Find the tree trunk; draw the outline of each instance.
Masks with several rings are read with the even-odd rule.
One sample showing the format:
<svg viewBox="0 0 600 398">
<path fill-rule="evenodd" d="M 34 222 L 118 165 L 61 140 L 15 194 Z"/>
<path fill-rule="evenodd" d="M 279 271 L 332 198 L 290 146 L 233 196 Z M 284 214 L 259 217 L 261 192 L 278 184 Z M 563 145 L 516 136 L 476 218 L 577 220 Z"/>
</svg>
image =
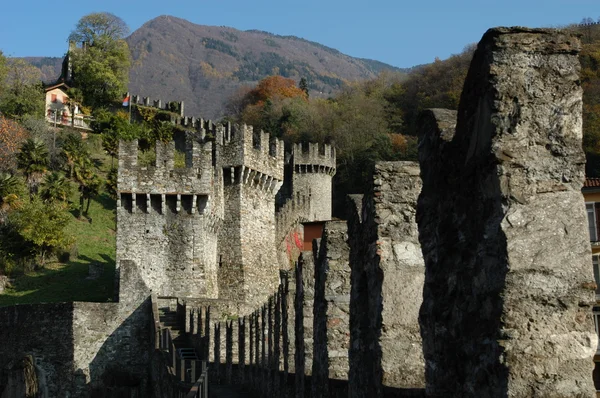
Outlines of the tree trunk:
<svg viewBox="0 0 600 398">
<path fill-rule="evenodd" d="M 87 197 L 87 204 L 85 214 L 88 215 L 91 199 L 91 195 Z"/>
<path fill-rule="evenodd" d="M 81 192 L 80 196 L 79 219 L 83 214 L 84 202 L 84 194 L 85 193 Z"/>
</svg>

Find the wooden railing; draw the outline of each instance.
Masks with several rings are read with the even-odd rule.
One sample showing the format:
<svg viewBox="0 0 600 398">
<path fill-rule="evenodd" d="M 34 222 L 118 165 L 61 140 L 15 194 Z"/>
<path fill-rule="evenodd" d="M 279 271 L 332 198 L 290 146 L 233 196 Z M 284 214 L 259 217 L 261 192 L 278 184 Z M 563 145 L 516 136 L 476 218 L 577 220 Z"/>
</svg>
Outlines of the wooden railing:
<svg viewBox="0 0 600 398">
<path fill-rule="evenodd" d="M 207 361 L 202 361 L 202 371 L 200 376 L 185 398 L 208 398 L 208 374 Z"/>
</svg>

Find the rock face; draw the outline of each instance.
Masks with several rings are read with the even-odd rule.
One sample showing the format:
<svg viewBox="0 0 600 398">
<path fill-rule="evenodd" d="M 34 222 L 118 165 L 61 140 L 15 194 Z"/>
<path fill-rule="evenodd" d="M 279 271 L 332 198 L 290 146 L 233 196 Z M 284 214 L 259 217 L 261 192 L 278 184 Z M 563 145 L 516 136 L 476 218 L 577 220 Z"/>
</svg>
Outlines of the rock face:
<svg viewBox="0 0 600 398">
<path fill-rule="evenodd" d="M 579 83 L 578 38 L 555 31 L 518 28 L 496 28 L 488 31 L 479 43 L 466 80 L 459 107 L 456 133 L 452 136 L 452 115 L 446 111 L 432 110 L 422 115 L 419 159 L 423 184 L 417 216 L 426 272 L 420 320 L 426 366 L 427 392 L 429 396 L 462 397 L 591 397 L 595 394 L 591 376 L 596 342 L 590 308 L 595 293 L 589 287 L 593 279 L 584 205 L 581 189 L 584 178 L 584 156 L 581 148 L 582 130 L 582 91 Z"/>
<path fill-rule="evenodd" d="M 414 162 L 382 162 L 376 164 L 373 179 L 373 193 L 364 196 L 361 206 L 357 203 L 359 198 L 354 196 L 349 206 L 358 210 L 349 221 L 350 262 L 352 277 L 350 316 L 351 346 L 350 351 L 349 391 L 351 397 L 369 397 L 385 395 L 385 390 L 390 389 L 414 390 L 415 395 L 424 387 L 425 379 L 418 320 L 424 276 L 424 263 L 419 244 L 417 224 L 415 219 L 417 198 L 421 189 L 418 164 Z"/>
</svg>

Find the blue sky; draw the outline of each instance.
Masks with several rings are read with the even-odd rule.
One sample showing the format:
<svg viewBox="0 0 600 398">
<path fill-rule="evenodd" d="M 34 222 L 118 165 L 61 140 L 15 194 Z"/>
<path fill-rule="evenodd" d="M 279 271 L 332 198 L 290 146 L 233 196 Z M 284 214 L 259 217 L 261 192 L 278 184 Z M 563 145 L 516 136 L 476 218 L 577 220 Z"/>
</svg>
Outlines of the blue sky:
<svg viewBox="0 0 600 398">
<path fill-rule="evenodd" d="M 477 42 L 488 28 L 495 26 L 555 27 L 581 21 L 583 17 L 600 18 L 600 2 L 596 0 L 460 0 L 430 1 L 372 0 L 368 1 L 348 0 L 281 0 L 277 1 L 263 0 L 157 0 L 135 1 L 111 0 L 72 2 L 59 1 L 23 0 L 5 2 L 0 13 L 0 48 L 7 56 L 62 56 L 67 48 L 67 36 L 81 17 L 91 12 L 108 11 L 122 18 L 133 31 L 149 20 L 161 15 L 171 15 L 204 25 L 230 26 L 241 30 L 258 29 L 282 35 L 294 35 L 335 48 L 351 56 L 374 59 L 400 67 L 407 67 L 431 62 L 437 57 L 443 59 L 460 52 L 469 43 Z"/>
</svg>

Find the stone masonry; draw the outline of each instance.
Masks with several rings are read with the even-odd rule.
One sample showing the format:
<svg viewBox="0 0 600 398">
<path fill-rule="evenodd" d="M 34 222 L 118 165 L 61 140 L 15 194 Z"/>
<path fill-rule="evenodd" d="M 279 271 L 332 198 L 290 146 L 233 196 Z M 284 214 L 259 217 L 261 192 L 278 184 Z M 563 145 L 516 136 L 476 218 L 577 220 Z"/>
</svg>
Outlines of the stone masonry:
<svg viewBox="0 0 600 398">
<path fill-rule="evenodd" d="M 315 272 L 314 276 L 315 284 L 313 319 L 314 341 L 314 353 L 312 367 L 312 397 L 329 397 L 328 384 L 328 379 L 347 380 L 348 376 L 348 354 L 350 339 L 349 331 L 350 283 L 349 250 L 347 242 L 347 226 L 345 221 L 330 221 L 324 224 L 323 234 L 315 260 Z"/>
<path fill-rule="evenodd" d="M 376 164 L 373 179 L 373 190 L 358 203 L 359 198 L 353 198 L 349 206 L 357 209 L 349 221 L 350 263 L 352 270 L 352 284 L 350 318 L 350 330 L 351 334 L 349 392 L 352 397 L 382 396 L 387 388 L 403 389 L 407 392 L 424 388 L 424 362 L 422 354 L 418 320 L 424 276 L 424 264 L 418 239 L 418 231 L 415 218 L 417 199 L 421 189 L 418 164 L 414 162 L 381 162 Z"/>
<path fill-rule="evenodd" d="M 487 31 L 476 49 L 461 97 L 455 135 L 451 134 L 452 118 L 449 112 L 431 111 L 422 116 L 419 158 L 423 187 L 418 206 L 417 217 L 426 270 L 420 321 L 426 365 L 427 395 L 435 397 L 594 397 L 595 391 L 591 377 L 596 341 L 590 308 L 595 296 L 584 205 L 581 189 L 584 178 L 584 156 L 581 148 L 582 132 L 582 95 L 577 54 L 581 46 L 577 38 L 558 31 L 520 28 L 497 28 Z"/>
<path fill-rule="evenodd" d="M 225 221 L 219 235 L 220 273 L 219 277 L 220 297 L 247 301 L 258 305 L 268 298 L 277 288 L 279 281 L 279 267 L 275 253 L 275 196 L 283 181 L 284 150 L 282 141 L 276 140 L 271 142 L 268 134 L 260 132 L 257 136 L 260 140 L 255 139 L 252 127 L 244 126 L 233 131 L 232 136 L 225 138 L 219 167 L 223 168 L 224 184 Z"/>
<path fill-rule="evenodd" d="M 292 149 L 292 156 L 291 160 L 293 171 L 292 186 L 294 191 L 307 193 L 309 198 L 309 206 L 306 216 L 306 221 L 323 221 L 331 219 L 332 209 L 332 178 L 336 172 L 336 162 L 335 149 L 328 145 L 320 145 L 316 143 L 308 143 L 307 148 L 300 144 L 295 144 Z"/>
</svg>

